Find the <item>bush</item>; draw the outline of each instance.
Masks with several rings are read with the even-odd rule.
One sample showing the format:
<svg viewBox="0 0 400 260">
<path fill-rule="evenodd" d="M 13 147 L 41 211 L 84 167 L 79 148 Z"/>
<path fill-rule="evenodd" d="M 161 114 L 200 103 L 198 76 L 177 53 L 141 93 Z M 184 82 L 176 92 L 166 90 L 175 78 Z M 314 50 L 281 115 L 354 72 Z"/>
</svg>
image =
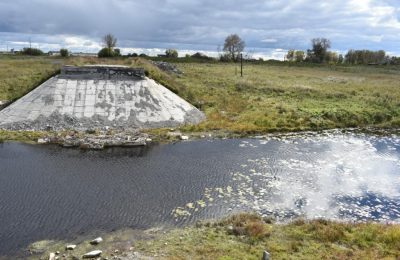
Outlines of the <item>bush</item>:
<svg viewBox="0 0 400 260">
<path fill-rule="evenodd" d="M 22 49 L 21 54 L 25 55 L 38 56 L 45 54 L 40 49 L 34 48 L 23 48 L 23 51 Z"/>
<path fill-rule="evenodd" d="M 177 50 L 173 49 L 167 49 L 166 52 L 165 51 L 167 57 L 170 58 L 176 58 L 178 57 L 178 53 Z"/>
<path fill-rule="evenodd" d="M 231 234 L 237 236 L 246 236 L 254 241 L 262 239 L 270 235 L 270 231 L 268 227 L 261 217 L 255 214 L 247 213 L 239 213 L 241 214 L 234 215 L 222 221 L 220 225 L 230 226 L 231 227 L 227 232 Z"/>
<path fill-rule="evenodd" d="M 98 57 L 101 58 L 110 57 L 114 57 L 115 55 L 114 51 L 110 48 L 105 48 L 101 49 L 98 53 Z"/>
<path fill-rule="evenodd" d="M 119 48 L 115 48 L 117 49 L 114 49 L 113 56 L 115 56 L 120 57 L 121 55 L 120 49 Z"/>
<path fill-rule="evenodd" d="M 208 56 L 202 53 L 198 52 L 196 52 L 196 53 L 190 56 L 192 58 L 204 60 L 213 60 L 213 58 L 212 57 L 208 57 Z"/>
<path fill-rule="evenodd" d="M 69 55 L 69 51 L 67 49 L 63 48 L 61 49 L 60 50 L 60 55 L 63 57 L 68 57 Z"/>
</svg>

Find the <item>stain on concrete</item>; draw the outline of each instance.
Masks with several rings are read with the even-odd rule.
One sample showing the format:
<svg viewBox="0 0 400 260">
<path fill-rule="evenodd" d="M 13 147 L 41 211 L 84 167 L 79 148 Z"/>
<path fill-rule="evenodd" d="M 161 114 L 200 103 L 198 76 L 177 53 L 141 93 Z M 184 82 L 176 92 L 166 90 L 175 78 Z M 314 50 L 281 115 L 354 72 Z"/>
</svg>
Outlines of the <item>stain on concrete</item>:
<svg viewBox="0 0 400 260">
<path fill-rule="evenodd" d="M 54 103 L 54 99 L 53 95 L 48 94 L 43 96 L 42 95 L 41 99 L 44 103 L 45 106 L 53 105 Z"/>
</svg>

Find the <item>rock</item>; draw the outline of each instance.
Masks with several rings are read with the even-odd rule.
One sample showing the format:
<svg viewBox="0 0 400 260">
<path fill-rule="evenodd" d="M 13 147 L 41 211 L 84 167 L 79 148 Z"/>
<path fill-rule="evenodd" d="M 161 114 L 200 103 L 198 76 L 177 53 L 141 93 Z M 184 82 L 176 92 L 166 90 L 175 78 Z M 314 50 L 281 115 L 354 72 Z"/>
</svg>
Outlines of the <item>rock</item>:
<svg viewBox="0 0 400 260">
<path fill-rule="evenodd" d="M 71 245 L 67 245 L 66 248 L 66 250 L 74 250 L 76 247 L 76 245 L 72 244 Z"/>
<path fill-rule="evenodd" d="M 96 238 L 89 242 L 91 243 L 89 244 L 96 245 L 102 242 L 104 240 L 100 237 Z"/>
<path fill-rule="evenodd" d="M 83 258 L 92 258 L 99 257 L 102 253 L 102 251 L 100 250 L 95 250 L 90 252 L 89 252 L 83 255 Z"/>
<path fill-rule="evenodd" d="M 180 140 L 187 140 L 190 138 L 188 136 L 184 135 L 183 134 L 180 138 L 182 139 Z"/>
<path fill-rule="evenodd" d="M 4 107 L 9 103 L 9 101 L 3 100 L 4 101 L 0 100 L 0 110 Z"/>
<path fill-rule="evenodd" d="M 49 260 L 55 260 L 56 255 L 54 254 L 56 253 L 50 253 L 49 256 Z"/>
<path fill-rule="evenodd" d="M 48 138 L 39 138 L 37 141 L 38 144 L 45 144 L 50 142 L 50 139 Z"/>
<path fill-rule="evenodd" d="M 169 73 L 182 74 L 182 72 L 173 64 L 167 62 L 159 61 L 152 61 L 152 63 L 158 67 L 160 69 L 164 71 Z"/>
<path fill-rule="evenodd" d="M 58 255 L 61 253 L 58 251 L 57 250 L 55 254 Z"/>
<path fill-rule="evenodd" d="M 172 132 L 168 132 L 167 135 L 171 137 L 176 137 L 180 138 L 182 135 L 182 133 L 178 131 L 174 132 L 176 131 Z"/>
<path fill-rule="evenodd" d="M 266 251 L 263 252 L 262 260 L 270 260 L 270 254 Z"/>
</svg>

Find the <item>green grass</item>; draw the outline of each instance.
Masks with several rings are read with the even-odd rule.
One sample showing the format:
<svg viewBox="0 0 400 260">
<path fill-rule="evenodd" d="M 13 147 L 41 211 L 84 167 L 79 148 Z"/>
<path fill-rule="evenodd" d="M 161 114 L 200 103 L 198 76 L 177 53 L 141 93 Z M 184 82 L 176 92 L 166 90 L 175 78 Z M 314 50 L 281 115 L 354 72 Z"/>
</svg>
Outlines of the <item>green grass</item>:
<svg viewBox="0 0 400 260">
<path fill-rule="evenodd" d="M 218 222 L 190 228 L 174 230 L 154 241 L 145 241 L 139 244 L 139 248 L 144 252 L 168 255 L 168 259 L 260 259 L 264 250 L 268 251 L 273 259 L 395 259 L 400 256 L 400 227 L 396 225 L 387 225 L 368 223 L 352 224 L 335 222 L 323 220 L 304 221 L 300 220 L 285 224 L 272 224 L 255 215 L 249 214 L 239 214 Z"/>
<path fill-rule="evenodd" d="M 314 130 L 334 128 L 371 126 L 378 127 L 400 127 L 400 71 L 389 67 L 382 68 L 368 67 L 336 67 L 322 66 L 318 67 L 298 66 L 279 66 L 260 64 L 245 65 L 243 79 L 238 74 L 238 68 L 237 64 L 205 63 L 177 63 L 178 68 L 185 73 L 175 81 L 187 87 L 181 95 L 202 109 L 206 114 L 208 119 L 204 123 L 187 129 L 192 131 L 215 130 L 227 130 L 237 133 L 249 133 L 283 131 Z"/>
<path fill-rule="evenodd" d="M 22 96 L 41 83 L 48 79 L 58 71 L 60 67 L 60 62 L 54 59 L 39 57 L 31 58 L 33 57 L 24 57 L 12 56 L 6 55 L 8 56 L 0 56 L 0 100 L 13 100 Z"/>
<path fill-rule="evenodd" d="M 161 256 L 162 259 L 261 259 L 262 253 L 265 249 L 270 253 L 272 259 L 398 259 L 400 255 L 400 226 L 371 223 L 345 223 L 322 220 L 314 220 L 308 221 L 298 220 L 285 224 L 274 223 L 267 219 L 263 219 L 253 214 L 242 213 L 214 222 L 208 222 L 191 227 L 170 230 L 166 232 L 154 230 L 146 232 L 140 231 L 125 231 L 103 236 L 105 242 L 98 247 L 104 251 L 104 257 L 110 256 L 117 248 L 122 256 L 131 248 L 145 256 Z M 79 242 L 77 249 L 70 253 L 78 257 L 89 250 L 93 250 L 87 241 Z M 59 251 L 63 252 L 66 242 L 58 242 L 48 248 L 43 256 L 43 260 L 51 252 Z M 147 234 L 147 236 L 138 235 L 138 232 Z"/>
</svg>

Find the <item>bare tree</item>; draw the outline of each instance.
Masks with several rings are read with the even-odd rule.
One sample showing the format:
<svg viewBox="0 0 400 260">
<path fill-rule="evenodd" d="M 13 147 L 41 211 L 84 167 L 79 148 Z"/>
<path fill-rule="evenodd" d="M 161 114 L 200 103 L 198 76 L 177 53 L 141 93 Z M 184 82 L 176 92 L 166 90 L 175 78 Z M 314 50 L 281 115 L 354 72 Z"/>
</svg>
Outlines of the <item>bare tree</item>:
<svg viewBox="0 0 400 260">
<path fill-rule="evenodd" d="M 244 50 L 245 44 L 245 42 L 236 34 L 232 34 L 227 37 L 226 37 L 224 45 L 223 51 L 225 51 L 226 55 L 230 60 L 237 61 L 239 58 L 240 53 Z"/>
<path fill-rule="evenodd" d="M 106 35 L 102 38 L 103 44 L 104 42 L 105 47 L 111 50 L 116 46 L 117 40 L 112 34 L 108 34 Z"/>
</svg>

